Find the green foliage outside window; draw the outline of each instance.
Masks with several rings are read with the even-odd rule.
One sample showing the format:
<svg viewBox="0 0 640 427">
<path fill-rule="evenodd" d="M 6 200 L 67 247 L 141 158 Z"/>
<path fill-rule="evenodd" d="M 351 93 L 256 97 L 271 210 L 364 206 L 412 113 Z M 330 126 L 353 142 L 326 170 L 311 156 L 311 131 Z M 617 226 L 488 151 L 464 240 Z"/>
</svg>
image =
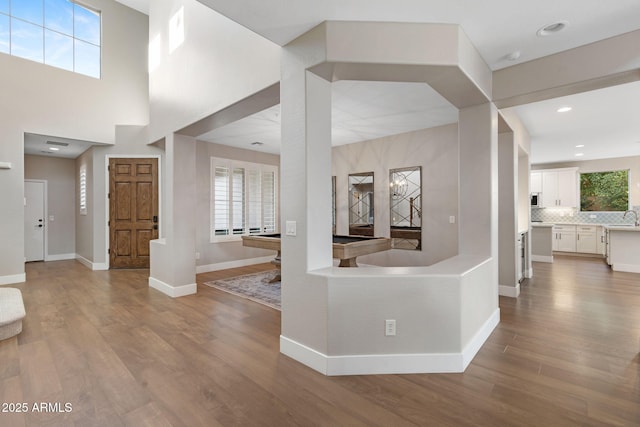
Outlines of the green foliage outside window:
<svg viewBox="0 0 640 427">
<path fill-rule="evenodd" d="M 629 207 L 628 174 L 628 170 L 587 173 L 580 174 L 580 197 L 581 211 L 626 211 Z"/>
</svg>

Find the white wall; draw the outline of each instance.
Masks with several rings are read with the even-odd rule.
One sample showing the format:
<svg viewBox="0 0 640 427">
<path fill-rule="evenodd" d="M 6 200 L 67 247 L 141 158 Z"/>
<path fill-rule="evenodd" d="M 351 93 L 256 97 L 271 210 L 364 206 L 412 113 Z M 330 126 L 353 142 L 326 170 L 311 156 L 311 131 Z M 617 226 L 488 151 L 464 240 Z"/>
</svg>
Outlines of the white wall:
<svg viewBox="0 0 640 427">
<path fill-rule="evenodd" d="M 220 265 L 224 266 L 224 263 L 237 262 L 267 256 L 275 256 L 275 252 L 261 249 L 244 247 L 241 241 L 210 243 L 211 215 L 211 157 L 215 157 L 279 166 L 280 161 L 279 156 L 251 150 L 245 150 L 208 142 L 198 141 L 196 149 L 197 222 L 196 231 L 196 252 L 200 252 L 200 259 L 196 261 L 202 271 L 214 269 Z M 279 190 L 276 198 L 279 200 Z M 279 217 L 277 222 L 279 226 Z"/>
<path fill-rule="evenodd" d="M 280 77 L 280 47 L 232 21 L 195 0 L 150 1 L 149 40 L 152 47 L 157 40 L 158 52 L 158 66 L 151 71 L 149 84 L 151 117 L 150 140 L 155 141 L 174 131 L 181 129 L 279 81 Z M 183 7 L 184 19 L 184 43 L 176 48 L 173 52 L 169 52 L 169 20 Z"/>
<path fill-rule="evenodd" d="M 515 112 L 511 109 L 505 109 L 500 112 L 505 121 L 512 130 L 515 143 L 518 148 L 518 163 L 517 168 L 518 180 L 518 193 L 517 202 L 518 220 L 517 227 L 519 231 L 526 231 L 529 227 L 530 218 L 529 179 L 530 167 L 531 139 L 527 129 Z"/>
<path fill-rule="evenodd" d="M 332 151 L 332 174 L 336 176 L 336 205 L 337 209 L 336 228 L 337 234 L 348 234 L 348 177 L 349 173 L 368 172 L 374 171 L 374 223 L 376 236 L 389 237 L 390 233 L 389 204 L 389 169 L 417 166 L 422 166 L 422 236 L 423 240 L 422 251 L 392 250 L 357 258 L 361 263 L 385 266 L 421 266 L 430 265 L 455 255 L 458 251 L 458 224 L 449 224 L 449 216 L 458 217 L 458 136 L 457 123 L 444 126 L 396 135 L 359 143 L 335 147 Z"/>
<path fill-rule="evenodd" d="M 115 124 L 146 124 L 148 119 L 147 49 L 148 35 L 148 17 L 111 0 L 84 0 L 85 4 L 102 12 L 102 79 L 96 79 L 4 54 L 0 55 L 0 91 L 3 100 L 0 104 L 0 161 L 12 163 L 13 169 L 0 171 L 0 197 L 3 201 L 2 218 L 0 222 L 0 282 L 7 281 L 1 278 L 18 279 L 24 274 L 23 198 L 24 163 L 23 134 L 26 132 L 107 143 L 115 143 Z"/>
<path fill-rule="evenodd" d="M 58 256 L 70 256 L 75 259 L 75 228 L 76 206 L 75 200 L 76 186 L 75 160 L 31 155 L 25 155 L 25 179 L 38 179 L 47 181 L 47 206 L 48 218 L 45 218 L 45 222 L 47 237 L 47 252 L 44 259 L 54 258 Z"/>
<path fill-rule="evenodd" d="M 517 251 L 517 195 L 518 177 L 517 173 L 518 163 L 518 148 L 515 144 L 512 132 L 498 134 L 499 166 L 499 222 L 498 226 L 499 234 L 499 285 L 516 288 L 518 279 L 516 273 Z M 515 291 L 512 296 L 518 296 Z"/>
</svg>

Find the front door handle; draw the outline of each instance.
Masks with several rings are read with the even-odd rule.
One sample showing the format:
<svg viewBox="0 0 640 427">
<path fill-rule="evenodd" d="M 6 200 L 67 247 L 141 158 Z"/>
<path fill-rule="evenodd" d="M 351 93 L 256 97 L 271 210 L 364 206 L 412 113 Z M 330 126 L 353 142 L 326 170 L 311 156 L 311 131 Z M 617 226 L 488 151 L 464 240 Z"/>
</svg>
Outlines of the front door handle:
<svg viewBox="0 0 640 427">
<path fill-rule="evenodd" d="M 41 228 L 43 227 L 43 224 L 39 224 L 38 227 Z"/>
</svg>

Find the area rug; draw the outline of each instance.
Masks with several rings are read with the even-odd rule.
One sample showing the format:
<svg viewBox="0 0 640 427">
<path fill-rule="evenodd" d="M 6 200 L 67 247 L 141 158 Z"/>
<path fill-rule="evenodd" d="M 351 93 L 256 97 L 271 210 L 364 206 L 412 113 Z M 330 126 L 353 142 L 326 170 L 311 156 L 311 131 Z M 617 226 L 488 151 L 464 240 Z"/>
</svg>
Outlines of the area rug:
<svg viewBox="0 0 640 427">
<path fill-rule="evenodd" d="M 268 283 L 278 274 L 277 270 L 263 272 L 250 274 L 209 282 L 204 282 L 204 285 L 212 287 L 256 302 L 281 311 L 281 282 Z"/>
</svg>

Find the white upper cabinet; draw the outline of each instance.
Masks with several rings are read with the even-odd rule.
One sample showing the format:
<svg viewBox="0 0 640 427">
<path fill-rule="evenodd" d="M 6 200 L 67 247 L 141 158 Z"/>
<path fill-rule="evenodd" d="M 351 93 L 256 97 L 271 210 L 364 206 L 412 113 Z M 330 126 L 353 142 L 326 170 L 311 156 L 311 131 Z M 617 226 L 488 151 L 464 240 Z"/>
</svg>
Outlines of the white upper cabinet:
<svg viewBox="0 0 640 427">
<path fill-rule="evenodd" d="M 542 191 L 542 173 L 540 172 L 531 172 L 530 177 L 530 189 L 531 193 L 541 193 Z"/>
<path fill-rule="evenodd" d="M 542 207 L 565 207 L 574 208 L 578 206 L 577 172 L 577 168 L 566 168 L 568 169 L 546 170 L 542 170 L 536 173 L 541 173 L 541 179 L 542 187 L 540 191 L 542 195 Z M 532 186 L 533 188 L 534 176 L 531 177 Z"/>
</svg>

